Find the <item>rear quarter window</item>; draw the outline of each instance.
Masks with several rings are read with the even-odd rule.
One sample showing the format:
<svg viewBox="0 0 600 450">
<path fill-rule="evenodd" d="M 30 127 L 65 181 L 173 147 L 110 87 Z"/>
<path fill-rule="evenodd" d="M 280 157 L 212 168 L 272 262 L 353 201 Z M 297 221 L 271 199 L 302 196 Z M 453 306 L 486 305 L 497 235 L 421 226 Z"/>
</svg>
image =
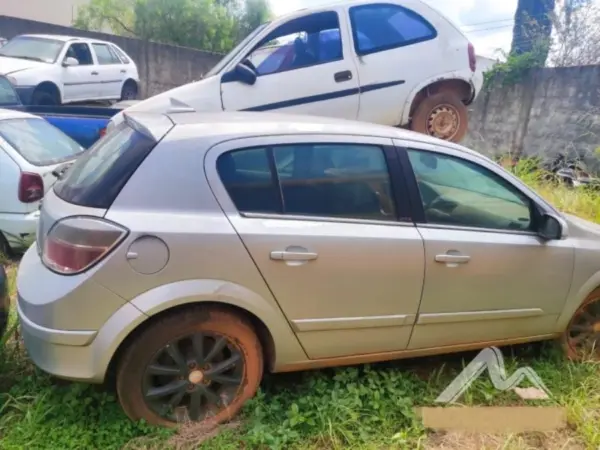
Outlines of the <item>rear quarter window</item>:
<svg viewBox="0 0 600 450">
<path fill-rule="evenodd" d="M 156 141 L 130 127 L 127 123 L 123 122 L 112 132 L 101 139 L 74 163 L 64 177 L 55 184 L 54 189 L 56 195 L 65 201 L 77 205 L 95 208 L 108 209 L 129 179 L 155 146 Z"/>
<path fill-rule="evenodd" d="M 0 121 L 0 136 L 29 163 L 35 166 L 45 166 L 58 164 L 75 158 L 85 150 L 75 141 L 45 120 L 40 118 L 14 118 Z"/>
</svg>

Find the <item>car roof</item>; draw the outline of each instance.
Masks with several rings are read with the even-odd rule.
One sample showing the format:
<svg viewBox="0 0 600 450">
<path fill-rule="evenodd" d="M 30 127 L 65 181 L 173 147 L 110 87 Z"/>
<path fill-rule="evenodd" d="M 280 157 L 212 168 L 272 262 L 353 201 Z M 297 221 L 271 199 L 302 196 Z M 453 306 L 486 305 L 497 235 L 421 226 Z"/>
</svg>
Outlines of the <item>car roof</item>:
<svg viewBox="0 0 600 450">
<path fill-rule="evenodd" d="M 56 40 L 65 42 L 72 41 L 94 42 L 98 43 L 113 44 L 110 42 L 97 39 L 73 36 L 60 35 L 40 34 L 23 34 L 18 37 L 31 37 L 45 39 Z"/>
<path fill-rule="evenodd" d="M 8 109 L 4 109 L 0 108 L 0 121 L 4 120 L 13 119 L 26 119 L 37 118 L 41 119 L 40 117 L 27 113 L 19 111 Z"/>
<path fill-rule="evenodd" d="M 444 141 L 424 134 L 399 128 L 365 122 L 327 117 L 281 113 L 255 112 L 218 112 L 214 113 L 179 112 L 167 114 L 176 126 L 191 127 L 201 135 L 221 135 L 225 137 L 256 137 L 268 135 L 305 134 L 323 134 L 356 135 L 404 140 L 419 143 L 446 147 L 455 150 L 488 159 L 486 156 L 462 146 L 448 141 Z M 131 112 L 130 114 L 135 121 L 136 113 Z"/>
</svg>

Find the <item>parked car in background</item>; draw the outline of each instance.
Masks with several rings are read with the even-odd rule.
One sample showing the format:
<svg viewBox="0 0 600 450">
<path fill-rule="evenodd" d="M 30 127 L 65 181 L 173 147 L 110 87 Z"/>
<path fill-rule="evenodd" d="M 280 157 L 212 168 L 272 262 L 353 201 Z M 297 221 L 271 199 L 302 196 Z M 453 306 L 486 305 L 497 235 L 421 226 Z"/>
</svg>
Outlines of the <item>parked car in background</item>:
<svg viewBox="0 0 600 450">
<path fill-rule="evenodd" d="M 0 261 L 0 343 L 2 342 L 2 338 L 5 333 L 8 322 L 8 317 L 10 309 L 10 300 L 8 290 L 8 283 L 6 271 L 4 267 Z"/>
<path fill-rule="evenodd" d="M 0 50 L 0 74 L 6 75 L 14 85 L 24 104 L 43 105 L 58 105 L 76 102 L 98 100 L 123 100 L 134 99 L 138 96 L 139 76 L 136 64 L 123 50 L 114 43 L 97 40 L 76 37 L 52 35 L 20 35 L 8 41 Z"/>
<path fill-rule="evenodd" d="M 30 114 L 11 110 L 0 109 L 0 253 L 10 253 L 24 249 L 35 236 L 39 214 L 40 200 L 56 181 L 56 177 L 53 173 L 59 166 L 72 163 L 85 149 L 44 119 Z"/>
<path fill-rule="evenodd" d="M 15 89 L 5 76 L 0 75 L 0 108 L 26 112 L 42 117 L 62 131 L 86 149 L 91 147 L 105 132 L 109 119 L 126 107 L 135 104 L 134 100 L 119 102 L 110 107 L 74 105 L 56 106 L 23 105 Z"/>
<path fill-rule="evenodd" d="M 29 355 L 40 368 L 59 377 L 101 383 L 114 368 L 120 402 L 129 417 L 167 426 L 184 419 L 209 422 L 227 420 L 257 391 L 264 370 L 279 372 L 395 359 L 557 338 L 561 338 L 570 357 L 598 350 L 600 290 L 600 226 L 559 212 L 523 182 L 486 157 L 458 145 L 392 127 L 324 118 L 263 113 L 178 114 L 131 113 L 67 171 L 43 200 L 37 241 L 22 258 L 17 276 L 18 306 L 22 335 Z"/>
<path fill-rule="evenodd" d="M 200 80 L 165 92 L 140 102 L 126 111 L 166 112 L 171 107 L 171 99 L 184 103 L 197 112 L 232 111 L 275 111 L 352 119 L 386 125 L 404 127 L 450 141 L 461 141 L 468 128 L 467 106 L 473 102 L 483 86 L 483 73 L 477 69 L 475 49 L 463 33 L 441 13 L 419 0 L 392 0 L 381 2 L 365 0 L 352 0 L 327 6 L 304 9 L 276 19 L 257 28 Z M 110 121 L 116 125 L 123 119 L 120 113 Z"/>
</svg>

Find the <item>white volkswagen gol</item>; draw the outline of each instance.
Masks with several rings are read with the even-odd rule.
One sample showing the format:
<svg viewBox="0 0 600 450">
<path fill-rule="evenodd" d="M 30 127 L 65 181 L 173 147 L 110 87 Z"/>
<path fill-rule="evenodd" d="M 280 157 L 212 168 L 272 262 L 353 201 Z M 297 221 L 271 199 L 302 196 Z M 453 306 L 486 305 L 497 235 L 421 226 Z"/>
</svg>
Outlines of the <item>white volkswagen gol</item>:
<svg viewBox="0 0 600 450">
<path fill-rule="evenodd" d="M 264 370 L 278 372 L 417 356 L 561 337 L 570 356 L 595 349 L 600 330 L 600 227 L 556 210 L 515 177 L 490 160 L 463 147 L 408 131 L 356 122 L 264 113 L 174 113 L 167 115 L 138 113 L 130 116 L 73 165 L 47 195 L 42 206 L 38 242 L 23 257 L 17 277 L 18 308 L 25 345 L 33 361 L 45 371 L 61 377 L 98 383 L 114 370 L 120 401 L 130 418 L 168 425 L 180 419 L 219 421 L 229 419 L 257 390 Z"/>
<path fill-rule="evenodd" d="M 183 102 L 196 111 L 273 111 L 360 120 L 384 125 L 404 127 L 450 141 L 460 142 L 468 128 L 468 105 L 472 103 L 482 88 L 483 74 L 477 67 L 475 50 L 463 33 L 443 15 L 420 0 L 391 0 L 383 2 L 352 0 L 327 6 L 305 9 L 276 19 L 257 28 L 200 80 L 168 91 L 141 102 L 125 111 L 142 111 L 165 112 L 173 99 Z M 123 119 L 121 113 L 111 120 L 115 125 Z"/>
</svg>

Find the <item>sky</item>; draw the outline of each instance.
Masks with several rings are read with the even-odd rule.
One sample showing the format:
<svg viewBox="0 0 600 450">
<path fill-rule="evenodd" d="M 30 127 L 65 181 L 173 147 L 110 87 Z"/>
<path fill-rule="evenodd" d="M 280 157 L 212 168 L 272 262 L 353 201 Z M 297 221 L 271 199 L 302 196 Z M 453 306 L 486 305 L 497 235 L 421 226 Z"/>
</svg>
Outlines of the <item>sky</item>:
<svg viewBox="0 0 600 450">
<path fill-rule="evenodd" d="M 478 55 L 496 58 L 499 57 L 497 50 L 501 49 L 507 52 L 511 46 L 513 19 L 518 0 L 424 0 L 427 4 L 437 9 L 461 28 L 469 38 L 475 47 Z M 332 0 L 270 0 L 274 15 L 282 15 L 299 9 L 324 5 L 332 3 Z"/>
</svg>

